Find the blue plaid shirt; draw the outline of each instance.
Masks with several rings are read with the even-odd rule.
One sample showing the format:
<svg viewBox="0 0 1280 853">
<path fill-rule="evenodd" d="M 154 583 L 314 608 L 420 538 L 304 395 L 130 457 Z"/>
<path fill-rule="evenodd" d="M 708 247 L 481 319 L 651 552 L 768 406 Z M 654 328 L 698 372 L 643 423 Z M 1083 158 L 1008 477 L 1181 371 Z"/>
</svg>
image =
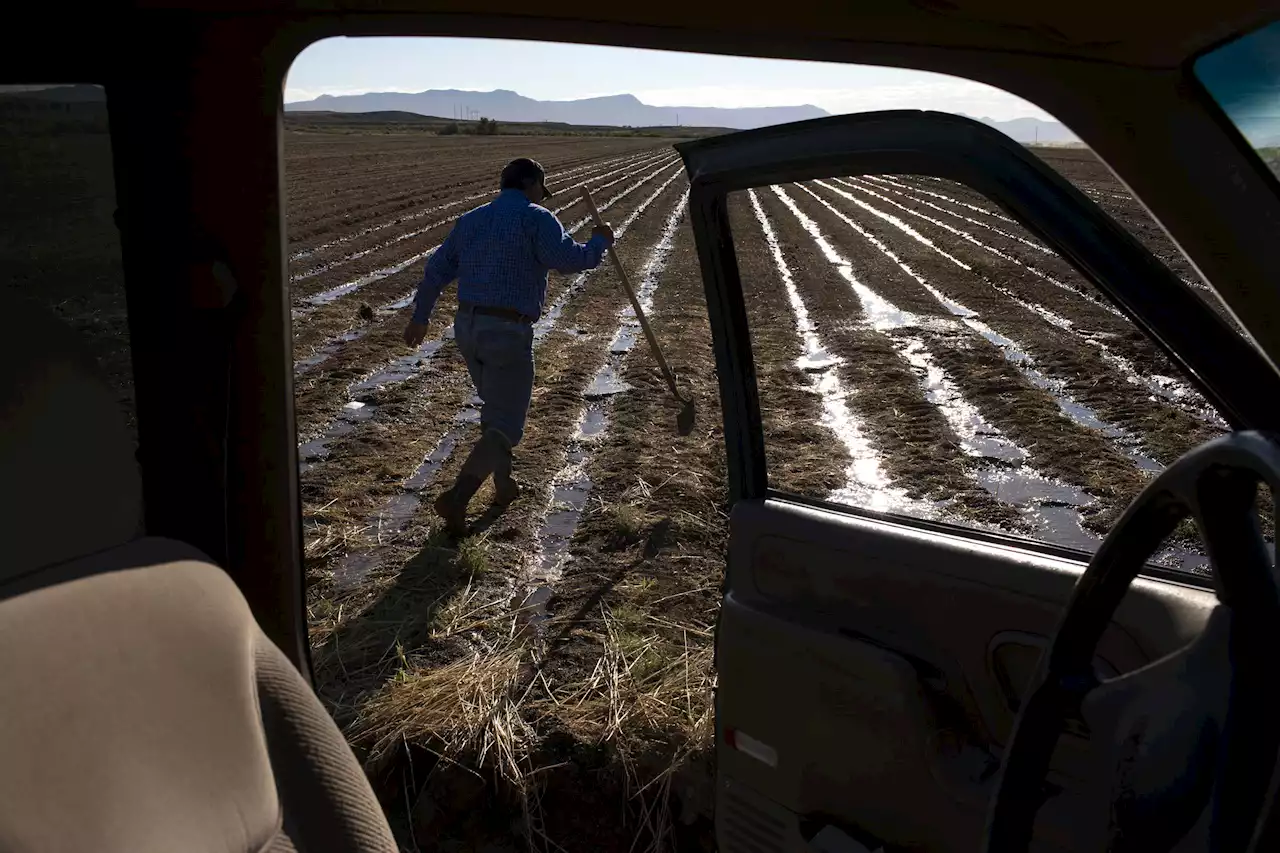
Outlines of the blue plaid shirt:
<svg viewBox="0 0 1280 853">
<path fill-rule="evenodd" d="M 606 250 L 604 239 L 594 237 L 585 244 L 576 243 L 551 211 L 530 202 L 520 190 L 503 190 L 493 201 L 461 215 L 446 239 L 428 260 L 415 297 L 414 322 L 426 323 L 445 284 L 458 279 L 458 300 L 483 306 L 509 308 L 535 318 L 540 316 L 546 296 L 548 270 L 571 274 L 598 267 Z"/>
</svg>

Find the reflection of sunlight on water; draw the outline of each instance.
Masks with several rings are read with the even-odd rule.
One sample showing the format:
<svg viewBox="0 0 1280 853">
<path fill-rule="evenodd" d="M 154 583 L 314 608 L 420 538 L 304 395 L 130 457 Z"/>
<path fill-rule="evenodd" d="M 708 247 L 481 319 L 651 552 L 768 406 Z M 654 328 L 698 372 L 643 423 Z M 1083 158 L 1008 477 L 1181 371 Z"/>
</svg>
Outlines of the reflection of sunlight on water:
<svg viewBox="0 0 1280 853">
<path fill-rule="evenodd" d="M 1071 320 L 1044 306 L 1022 298 L 984 276 L 985 283 L 1004 296 L 1054 326 L 1077 336 L 1081 341 L 1098 350 L 1101 357 L 1125 376 L 1126 381 L 1144 387 L 1155 396 L 1178 404 L 1195 417 L 1222 428 L 1227 427 L 1221 417 L 1206 404 L 1196 404 L 1189 399 L 1195 396 L 1185 383 L 1162 376 L 1143 376 L 1130 360 L 1112 350 L 1102 335 L 1078 329 Z M 1042 271 L 976 239 L 972 235 L 910 209 L 866 188 L 864 178 L 858 183 L 836 178 L 836 183 L 865 192 L 948 231 L 999 257 L 1009 261 L 1050 283 L 1085 300 L 1090 306 L 1117 316 L 1122 315 L 1113 305 L 1098 298 L 1101 294 L 1091 293 L 1053 278 Z M 881 217 L 966 270 L 971 268 L 938 248 L 934 243 L 906 225 L 900 219 L 871 207 L 850 194 L 821 180 L 815 183 Z M 850 225 L 869 238 L 915 278 L 921 279 L 857 225 L 807 188 L 802 187 Z M 1046 251 L 1050 250 L 980 222 L 966 219 L 976 225 Z M 965 316 L 931 287 L 924 285 L 954 313 Z M 912 199 L 923 204 L 930 202 Z"/>
<path fill-rule="evenodd" d="M 939 408 L 960 440 L 962 449 L 971 456 L 985 457 L 1011 463 L 1023 463 L 1029 455 L 1014 442 L 1004 436 L 998 428 L 986 421 L 975 405 L 967 400 L 953 380 L 935 363 L 923 340 L 912 337 L 905 337 L 899 351 L 910 364 L 923 373 L 920 379 L 927 399 Z"/>
<path fill-rule="evenodd" d="M 847 483 L 828 497 L 832 501 L 886 512 L 890 511 L 929 517 L 936 515 L 931 505 L 909 498 L 903 490 L 892 486 L 880 463 L 879 455 L 871 445 L 865 432 L 849 410 L 845 400 L 846 394 L 833 368 L 815 374 L 811 387 L 822 399 L 823 413 L 819 423 L 832 431 L 848 451 L 851 460 L 846 470 Z"/>
<path fill-rule="evenodd" d="M 754 190 L 748 192 L 756 217 L 763 231 L 788 296 L 806 352 L 797 362 L 801 368 L 808 366 L 813 374 L 810 387 L 822 399 L 822 414 L 819 423 L 831 430 L 846 449 L 851 460 L 846 470 L 846 485 L 829 496 L 832 501 L 883 511 L 892 511 L 919 516 L 931 517 L 937 515 L 931 504 L 909 498 L 903 490 L 892 487 L 880 464 L 879 456 L 847 406 L 845 390 L 835 370 L 841 359 L 832 355 L 823 345 L 798 290 L 777 238 Z M 885 300 L 879 300 L 889 309 L 884 316 L 902 313 Z M 781 188 L 773 190 L 786 200 Z M 852 279 L 851 269 L 845 277 Z"/>
<path fill-rule="evenodd" d="M 973 316 L 977 313 L 951 299 L 928 283 L 884 243 L 816 193 L 803 185 L 796 185 L 799 189 L 804 191 L 875 247 L 924 288 L 948 310 L 953 314 L 962 317 Z M 835 188 L 822 181 L 814 181 L 820 186 L 836 192 Z"/>
<path fill-rule="evenodd" d="M 941 367 L 937 366 L 921 337 L 900 334 L 887 336 L 900 356 L 917 370 L 926 399 L 937 407 L 959 439 L 963 452 L 988 461 L 974 474 L 976 482 L 1003 503 L 1015 506 L 1037 536 L 1065 546 L 1092 549 L 1097 547 L 1098 537 L 1084 529 L 1078 509 L 1093 501 L 1081 488 L 1054 480 L 1025 464 L 1029 454 L 986 420 Z M 955 331 L 953 321 L 920 318 L 902 310 L 857 281 L 849 262 L 826 240 L 818 225 L 803 213 L 781 187 L 772 188 L 819 247 L 828 261 L 836 266 L 858 296 L 871 326 L 882 333 L 906 327 L 932 328 L 937 331 Z M 1030 366 L 1030 358 L 1010 341 L 975 319 L 975 312 L 941 294 L 878 240 L 807 187 L 796 185 L 865 238 L 938 299 L 950 311 L 996 346 L 1042 388 L 1049 380 Z M 855 424 L 855 431 L 842 437 L 855 460 L 854 473 L 846 497 L 867 500 L 867 489 L 885 488 L 884 475 L 864 463 L 871 448 Z M 1113 438 L 1129 437 L 1124 432 L 1102 421 L 1091 411 L 1055 388 L 1054 396 L 1064 414 Z M 848 429 L 834 411 L 823 414 L 828 426 L 836 430 Z M 1129 453 L 1141 465 L 1156 464 L 1134 451 Z M 819 180 L 818 185 L 833 189 Z"/>
<path fill-rule="evenodd" d="M 897 186 L 907 186 L 913 190 L 951 203 L 984 215 L 1013 224 L 1018 224 L 1013 218 L 952 198 L 948 196 L 903 183 L 898 183 Z M 883 181 L 896 182 L 884 176 L 880 176 Z M 923 176 L 930 180 L 942 180 L 927 176 Z"/>
<path fill-rule="evenodd" d="M 570 556 L 569 549 L 594 484 L 589 475 L 588 467 L 608 428 L 610 411 L 616 397 L 631 388 L 622 376 L 626 356 L 636 342 L 636 331 L 640 324 L 630 303 L 619 312 L 619 324 L 610 342 L 605 361 L 583 392 L 584 404 L 580 412 L 577 426 L 566 447 L 565 463 L 553 479 L 551 499 L 537 534 L 528 582 L 545 586 L 559 580 Z M 652 308 L 654 294 L 673 251 L 676 234 L 685 217 L 689 192 L 686 188 L 669 215 L 660 238 L 654 246 L 642 271 L 636 297 L 645 312 Z"/>
<path fill-rule="evenodd" d="M 1053 250 L 1035 241 L 1024 238 L 991 225 L 953 211 L 947 210 L 926 200 L 921 199 L 912 192 L 904 191 L 908 188 L 883 176 L 874 177 L 865 175 L 862 180 L 874 183 L 885 188 L 893 187 L 898 189 L 888 189 L 896 194 L 968 223 L 978 226 L 1004 237 L 1021 243 L 1039 252 L 1051 255 L 1055 254 Z"/>
</svg>

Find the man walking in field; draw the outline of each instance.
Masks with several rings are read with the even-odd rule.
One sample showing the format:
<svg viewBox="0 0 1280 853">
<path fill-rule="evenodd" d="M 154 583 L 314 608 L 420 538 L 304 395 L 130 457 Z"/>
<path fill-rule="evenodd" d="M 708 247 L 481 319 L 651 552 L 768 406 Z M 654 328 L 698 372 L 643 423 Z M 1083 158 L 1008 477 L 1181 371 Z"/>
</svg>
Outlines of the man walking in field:
<svg viewBox="0 0 1280 853">
<path fill-rule="evenodd" d="M 446 239 L 429 259 L 415 298 L 414 316 L 403 332 L 405 344 L 416 348 L 425 338 L 429 316 L 445 284 L 458 279 L 458 307 L 454 321 L 455 339 L 483 404 L 481 411 L 481 437 L 472 449 L 452 487 L 438 497 L 433 507 L 454 536 L 465 535 L 468 503 L 491 473 L 494 477 L 496 505 L 507 506 L 520 495 L 520 487 L 512 472 L 512 449 L 523 435 L 534 380 L 533 325 L 544 308 L 549 270 L 570 274 L 596 268 L 615 240 L 610 226 L 596 227 L 586 245 L 575 242 L 553 213 L 540 205 L 552 194 L 546 189 L 544 169 L 534 160 L 519 157 L 502 169 L 500 194 L 492 201 L 461 216 Z"/>
</svg>

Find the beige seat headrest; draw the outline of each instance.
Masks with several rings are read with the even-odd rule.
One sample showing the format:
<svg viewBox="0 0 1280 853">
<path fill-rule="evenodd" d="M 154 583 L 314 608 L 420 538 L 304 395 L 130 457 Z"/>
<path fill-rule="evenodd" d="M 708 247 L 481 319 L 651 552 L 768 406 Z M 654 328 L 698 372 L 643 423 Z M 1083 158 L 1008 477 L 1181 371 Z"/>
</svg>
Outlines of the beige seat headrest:
<svg viewBox="0 0 1280 853">
<path fill-rule="evenodd" d="M 0 338 L 0 482 L 5 510 L 0 515 L 0 581 L 49 565 L 123 544 L 139 534 L 142 517 L 142 486 L 132 442 L 116 397 L 78 334 L 44 307 L 8 294 L 0 294 L 0 314 L 7 328 Z"/>
</svg>

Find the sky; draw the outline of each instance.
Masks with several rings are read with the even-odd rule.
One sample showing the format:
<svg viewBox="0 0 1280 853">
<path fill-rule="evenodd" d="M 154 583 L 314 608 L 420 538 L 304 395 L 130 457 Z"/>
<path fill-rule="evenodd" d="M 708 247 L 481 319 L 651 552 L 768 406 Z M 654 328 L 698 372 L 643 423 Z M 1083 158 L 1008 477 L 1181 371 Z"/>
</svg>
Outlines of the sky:
<svg viewBox="0 0 1280 853">
<path fill-rule="evenodd" d="M 631 94 L 653 106 L 743 107 L 812 104 L 834 114 L 886 109 L 933 109 L 1001 120 L 1023 117 L 1053 118 L 1029 102 L 984 84 L 932 73 L 879 67 L 718 56 L 598 46 L 474 39 L 377 37 L 329 39 L 310 46 L 294 62 L 286 82 L 285 101 L 309 100 L 321 94 L 341 95 L 380 91 L 416 92 L 431 89 L 491 90 L 504 88 L 538 100 L 567 100 L 604 95 Z"/>
</svg>

